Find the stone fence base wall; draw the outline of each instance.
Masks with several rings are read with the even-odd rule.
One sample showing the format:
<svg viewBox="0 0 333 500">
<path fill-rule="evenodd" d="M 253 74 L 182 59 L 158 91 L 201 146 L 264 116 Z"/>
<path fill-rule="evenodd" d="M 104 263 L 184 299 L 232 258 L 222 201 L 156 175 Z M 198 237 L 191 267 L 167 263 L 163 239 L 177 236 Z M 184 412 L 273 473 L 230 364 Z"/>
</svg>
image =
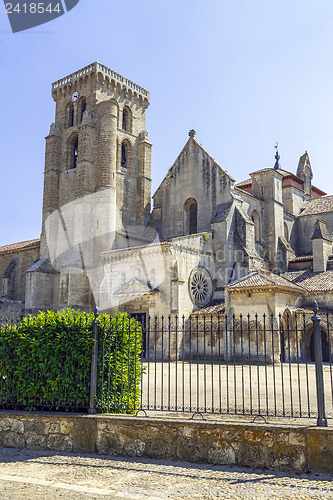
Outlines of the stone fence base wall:
<svg viewBox="0 0 333 500">
<path fill-rule="evenodd" d="M 333 473 L 333 428 L 304 427 L 291 425 L 277 425 L 245 423 L 233 423 L 172 418 L 156 418 L 127 416 L 58 414 L 42 413 L 25 413 L 3 410 L 0 414 L 0 447 L 6 447 L 81 452 L 117 456 L 141 457 L 227 465 L 236 465 L 271 469 Z"/>
</svg>

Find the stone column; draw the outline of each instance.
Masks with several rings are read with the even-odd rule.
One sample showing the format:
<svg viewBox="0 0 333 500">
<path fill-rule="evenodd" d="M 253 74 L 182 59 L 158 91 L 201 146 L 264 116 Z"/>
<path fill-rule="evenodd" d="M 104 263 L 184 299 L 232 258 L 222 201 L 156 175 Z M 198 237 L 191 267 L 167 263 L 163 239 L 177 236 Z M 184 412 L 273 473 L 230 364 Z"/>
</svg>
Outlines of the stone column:
<svg viewBox="0 0 333 500">
<path fill-rule="evenodd" d="M 99 123 L 98 148 L 98 163 L 96 183 L 96 191 L 106 188 L 112 187 L 116 187 L 116 175 L 117 139 L 117 125 L 118 109 L 117 104 L 113 101 L 102 101 L 97 106 L 97 115 Z"/>
<path fill-rule="evenodd" d="M 94 192 L 94 162 L 95 140 L 95 125 L 92 118 L 92 114 L 88 111 L 85 110 L 82 123 L 79 127 L 78 142 L 78 156 L 76 180 L 76 198 L 79 198 L 83 196 Z"/>
<path fill-rule="evenodd" d="M 102 252 L 111 249 L 114 245 L 117 220 L 116 197 L 116 181 L 117 137 L 118 107 L 115 101 L 104 101 L 97 104 L 96 125 L 98 131 L 97 152 L 97 165 L 95 185 L 95 192 L 92 199 L 91 213 L 92 215 L 92 224 L 90 230 L 92 246 L 91 247 L 91 259 L 89 265 L 86 269 L 95 300 L 103 274 L 103 269 L 100 256 Z"/>
</svg>

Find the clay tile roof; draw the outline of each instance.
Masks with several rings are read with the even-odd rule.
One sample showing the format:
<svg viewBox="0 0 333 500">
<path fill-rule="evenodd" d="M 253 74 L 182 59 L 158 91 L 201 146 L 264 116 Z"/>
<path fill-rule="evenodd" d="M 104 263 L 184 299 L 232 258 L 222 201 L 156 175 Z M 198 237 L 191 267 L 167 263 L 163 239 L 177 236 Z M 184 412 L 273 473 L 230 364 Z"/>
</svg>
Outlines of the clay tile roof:
<svg viewBox="0 0 333 500">
<path fill-rule="evenodd" d="M 196 316 L 194 315 L 215 314 L 224 314 L 225 312 L 225 303 L 223 302 L 221 302 L 216 304 L 205 307 L 191 314 L 193 315 Z"/>
<path fill-rule="evenodd" d="M 298 262 L 309 261 L 313 260 L 313 255 L 307 255 L 305 256 L 301 256 L 297 257 L 292 261 L 290 262 Z"/>
<path fill-rule="evenodd" d="M 303 211 L 301 211 L 300 216 L 311 215 L 321 214 L 326 213 L 333 212 L 333 195 L 329 195 L 331 196 L 327 196 L 310 200 L 306 205 Z"/>
<path fill-rule="evenodd" d="M 245 186 L 252 185 L 252 179 L 247 179 L 247 180 L 240 182 L 235 185 L 235 187 L 240 187 Z"/>
<path fill-rule="evenodd" d="M 312 316 L 314 315 L 314 311 L 310 308 L 306 307 L 299 307 L 301 308 L 297 308 L 294 312 L 298 314 L 311 314 Z M 332 310 L 331 309 L 323 308 L 319 308 L 319 315 L 328 314 L 332 314 Z"/>
<path fill-rule="evenodd" d="M 267 168 L 265 169 L 259 170 L 249 175 L 266 172 L 272 171 L 275 171 L 279 172 L 283 179 L 284 178 L 291 178 L 298 182 L 298 183 L 303 185 L 304 184 L 304 180 L 297 175 L 295 175 L 295 174 L 280 168 L 278 169 L 271 168 Z M 249 186 L 252 186 L 252 179 L 247 179 L 247 180 L 240 182 L 236 184 L 235 185 L 236 188 L 242 189 Z M 326 195 L 326 193 L 318 188 L 314 186 L 312 186 L 312 190 L 319 194 L 321 196 Z"/>
<path fill-rule="evenodd" d="M 231 290 L 241 289 L 262 288 L 272 288 L 270 287 L 280 288 L 302 291 L 302 287 L 298 285 L 293 283 L 286 279 L 278 275 L 272 273 L 268 271 L 261 270 L 257 272 L 251 273 L 229 285 L 227 288 Z"/>
<path fill-rule="evenodd" d="M 252 185 L 252 179 L 248 179 L 246 180 L 238 183 L 234 186 L 240 188 L 244 186 Z M 277 171 L 284 177 L 291 176 L 297 177 L 295 175 L 289 172 L 282 169 L 278 169 Z M 252 173 L 259 173 L 271 171 L 276 171 L 276 169 L 272 168 L 266 168 Z M 299 181 L 303 183 L 302 179 L 299 178 Z"/>
<path fill-rule="evenodd" d="M 289 281 L 295 281 L 293 280 L 301 276 L 306 271 L 302 270 L 298 270 L 300 271 L 293 271 L 284 273 L 280 276 L 283 276 L 283 278 L 288 280 Z"/>
<path fill-rule="evenodd" d="M 37 247 L 40 243 L 40 239 L 33 239 L 35 240 L 30 240 L 4 246 L 0 247 L 0 253 L 10 252 L 14 251 L 23 250 L 33 247 Z"/>
<path fill-rule="evenodd" d="M 294 312 L 298 314 L 310 314 L 314 315 L 314 311 L 308 308 L 297 308 Z"/>
<path fill-rule="evenodd" d="M 288 171 L 286 171 L 282 169 L 278 169 L 279 173 L 282 174 L 283 177 L 287 177 L 291 176 L 295 177 L 300 180 L 299 181 L 303 183 L 304 181 L 300 178 L 299 178 L 292 173 Z"/>
<path fill-rule="evenodd" d="M 305 270 L 305 271 L 286 273 L 282 275 L 285 279 L 290 280 L 294 284 L 299 285 L 303 287 L 307 290 L 312 292 L 319 291 L 333 291 L 333 269 L 325 272 L 314 272 L 310 270 Z"/>
<path fill-rule="evenodd" d="M 284 177 L 286 175 L 290 175 L 289 172 L 287 172 L 281 169 L 269 168 L 265 168 L 258 170 L 251 173 L 250 174 L 251 176 L 255 174 L 259 174 L 269 172 L 276 172 L 280 174 L 280 175 Z"/>
</svg>

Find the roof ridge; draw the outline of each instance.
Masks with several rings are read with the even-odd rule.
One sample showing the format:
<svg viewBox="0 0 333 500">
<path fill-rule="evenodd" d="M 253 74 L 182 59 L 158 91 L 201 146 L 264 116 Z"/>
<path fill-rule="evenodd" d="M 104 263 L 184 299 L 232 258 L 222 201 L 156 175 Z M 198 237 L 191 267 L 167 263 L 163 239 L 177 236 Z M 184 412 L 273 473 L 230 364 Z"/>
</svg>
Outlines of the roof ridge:
<svg viewBox="0 0 333 500">
<path fill-rule="evenodd" d="M 241 287 L 242 283 L 249 281 L 256 276 L 260 278 L 264 281 L 264 284 L 249 284 L 248 288 L 262 287 L 272 285 L 278 287 L 284 287 L 303 290 L 307 290 L 304 286 L 287 279 L 279 275 L 263 269 L 261 269 L 252 272 L 241 278 L 229 284 L 228 287 L 234 288 Z M 247 288 L 245 285 L 244 288 Z"/>
<path fill-rule="evenodd" d="M 23 249 L 38 243 L 40 243 L 40 238 L 36 238 L 38 239 L 26 240 L 19 242 L 17 242 L 1 246 L 0 248 L 0 252 L 4 252 L 6 251 Z"/>
</svg>

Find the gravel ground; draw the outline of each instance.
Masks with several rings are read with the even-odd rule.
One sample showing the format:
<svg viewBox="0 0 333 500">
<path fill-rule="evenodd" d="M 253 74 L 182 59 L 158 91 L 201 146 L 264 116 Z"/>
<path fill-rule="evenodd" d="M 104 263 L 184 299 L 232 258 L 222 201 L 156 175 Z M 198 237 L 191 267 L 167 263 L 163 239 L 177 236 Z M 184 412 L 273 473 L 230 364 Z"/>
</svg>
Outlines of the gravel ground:
<svg viewBox="0 0 333 500">
<path fill-rule="evenodd" d="M 274 472 L 255 469 L 195 464 L 180 462 L 167 462 L 162 460 L 117 458 L 94 455 L 9 449 L 0 449 L 0 500 L 56 500 L 60 499 L 81 500 L 129 498 L 144 499 L 182 499 L 197 498 L 204 499 L 273 498 L 314 499 L 333 498 L 333 477 L 321 475 Z"/>
</svg>

